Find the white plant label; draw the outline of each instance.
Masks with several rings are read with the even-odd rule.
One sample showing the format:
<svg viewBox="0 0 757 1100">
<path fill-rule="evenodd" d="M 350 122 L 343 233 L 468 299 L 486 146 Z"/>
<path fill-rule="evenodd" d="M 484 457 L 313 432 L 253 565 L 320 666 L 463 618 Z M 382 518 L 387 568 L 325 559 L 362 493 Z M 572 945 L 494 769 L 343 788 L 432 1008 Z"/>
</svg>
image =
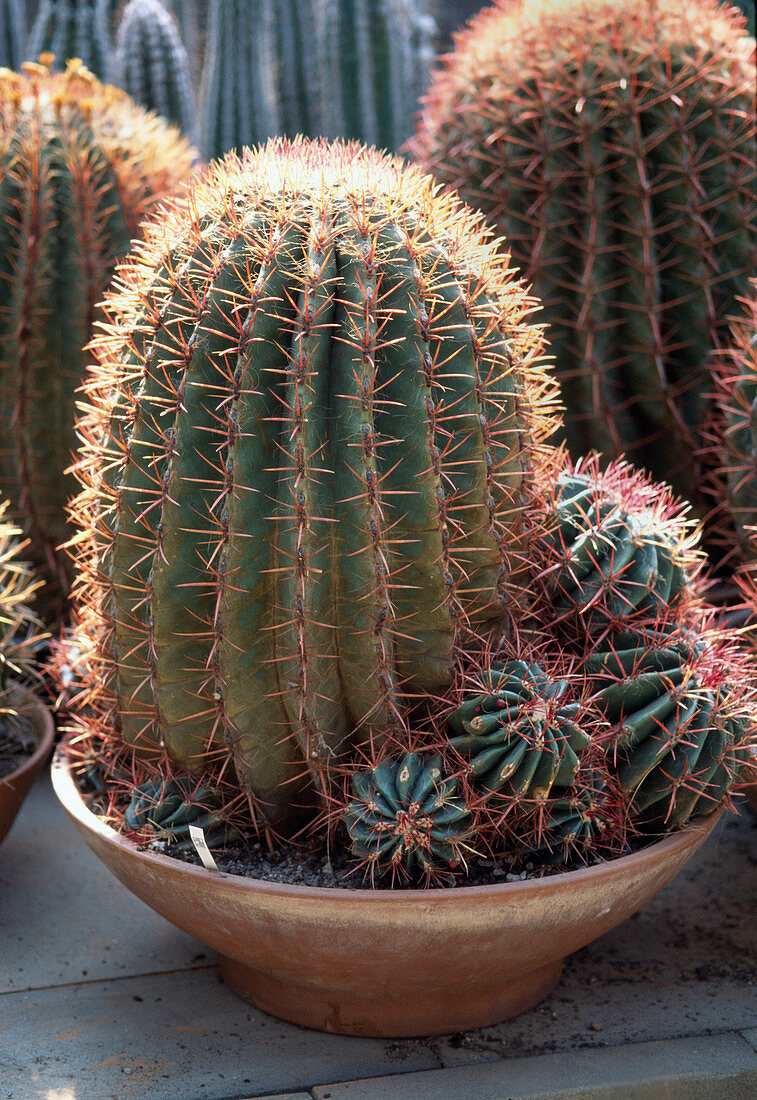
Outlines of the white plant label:
<svg viewBox="0 0 757 1100">
<path fill-rule="evenodd" d="M 206 842 L 204 831 L 201 827 L 189 824 L 189 831 L 191 839 L 199 857 L 206 868 L 210 870 L 218 871 L 218 868 Z"/>
</svg>

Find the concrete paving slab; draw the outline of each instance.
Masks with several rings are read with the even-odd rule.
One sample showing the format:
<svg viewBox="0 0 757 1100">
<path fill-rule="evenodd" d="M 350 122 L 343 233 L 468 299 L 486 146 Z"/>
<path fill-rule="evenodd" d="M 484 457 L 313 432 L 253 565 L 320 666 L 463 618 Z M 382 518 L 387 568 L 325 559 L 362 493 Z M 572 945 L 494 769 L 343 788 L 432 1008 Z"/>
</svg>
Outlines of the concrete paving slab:
<svg viewBox="0 0 757 1100">
<path fill-rule="evenodd" d="M 757 1051 L 757 1028 L 756 1028 L 742 1030 L 740 1033 L 745 1040 Z"/>
<path fill-rule="evenodd" d="M 733 1033 L 718 1036 L 630 1045 L 600 1050 L 574 1051 L 569 1058 L 554 1054 L 481 1065 L 409 1074 L 396 1078 L 360 1080 L 313 1088 L 313 1100 L 439 1100 L 440 1096 L 458 1100 L 619 1100 L 715 1100 L 753 1100 L 757 1093 L 757 1054 L 741 1036 Z"/>
<path fill-rule="evenodd" d="M 7 994 L 0 997 L 0 1033 L 3 1047 L 0 1098 L 4 1100 L 49 1100 L 59 1089 L 73 1089 L 73 1100 L 162 1100 L 215 1100 L 307 1089 L 311 1084 L 369 1076 L 382 1076 L 438 1067 L 437 1058 L 421 1044 L 341 1037 L 314 1032 L 278 1021 L 249 1007 L 225 988 L 214 967 L 208 970 L 148 976 Z"/>
<path fill-rule="evenodd" d="M 200 967 L 215 961 L 215 953 L 163 920 L 124 888 L 86 847 L 56 801 L 47 777 L 36 782 L 6 842 L 0 848 L 0 926 L 3 930 L 3 950 L 0 954 L 0 992 L 126 975 Z"/>
</svg>

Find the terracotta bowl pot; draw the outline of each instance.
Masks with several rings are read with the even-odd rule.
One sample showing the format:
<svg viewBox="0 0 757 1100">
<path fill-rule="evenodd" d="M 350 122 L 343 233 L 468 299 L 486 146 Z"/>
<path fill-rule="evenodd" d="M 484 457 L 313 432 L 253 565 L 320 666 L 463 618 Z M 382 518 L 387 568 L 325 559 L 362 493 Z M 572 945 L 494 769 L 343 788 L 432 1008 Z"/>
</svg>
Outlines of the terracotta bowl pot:
<svg viewBox="0 0 757 1100">
<path fill-rule="evenodd" d="M 37 739 L 37 746 L 33 754 L 16 770 L 0 780 L 0 844 L 4 840 L 14 821 L 27 794 L 53 748 L 55 729 L 52 717 L 48 709 L 31 690 L 14 684 L 9 691 L 11 705 L 23 709 L 25 714 L 34 725 Z"/>
<path fill-rule="evenodd" d="M 59 799 L 86 842 L 125 886 L 168 920 L 220 953 L 221 973 L 233 990 L 258 1008 L 292 1022 L 325 1031 L 375 1037 L 407 1037 L 447 1033 L 488 1026 L 525 1011 L 546 997 L 557 984 L 565 957 L 621 923 L 665 886 L 709 835 L 720 815 L 715 813 L 637 853 L 604 864 L 536 880 L 449 889 L 391 891 L 286 885 L 215 872 L 136 847 L 87 809 L 60 755 L 53 765 L 53 783 Z"/>
</svg>

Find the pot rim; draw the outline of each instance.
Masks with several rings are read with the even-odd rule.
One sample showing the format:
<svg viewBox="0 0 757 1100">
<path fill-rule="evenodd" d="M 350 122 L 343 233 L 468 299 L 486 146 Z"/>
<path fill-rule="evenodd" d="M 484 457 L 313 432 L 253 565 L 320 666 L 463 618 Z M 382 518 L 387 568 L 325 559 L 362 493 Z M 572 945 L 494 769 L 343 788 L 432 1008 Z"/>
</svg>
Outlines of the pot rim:
<svg viewBox="0 0 757 1100">
<path fill-rule="evenodd" d="M 55 725 L 49 709 L 37 693 L 31 688 L 14 681 L 10 686 L 13 691 L 20 694 L 23 701 L 34 704 L 30 717 L 36 727 L 37 737 L 37 744 L 32 754 L 17 768 L 0 779 L 0 794 L 4 785 L 8 786 L 15 783 L 29 772 L 37 768 L 53 746 L 55 734 Z"/>
<path fill-rule="evenodd" d="M 723 815 L 723 807 L 691 821 L 683 828 L 635 852 L 591 866 L 563 872 L 543 878 L 480 885 L 401 890 L 312 886 L 303 884 L 289 884 L 215 871 L 143 848 L 119 833 L 89 809 L 74 782 L 70 763 L 61 747 L 56 752 L 51 769 L 53 788 L 64 809 L 83 829 L 96 834 L 110 846 L 143 859 L 158 872 L 165 871 L 186 875 L 206 884 L 212 879 L 223 880 L 225 889 L 253 890 L 289 898 L 305 898 L 360 903 L 373 898 L 391 904 L 402 905 L 413 902 L 453 903 L 455 899 L 471 898 L 484 895 L 499 894 L 526 896 L 533 892 L 543 893 L 547 886 L 559 891 L 561 884 L 581 885 L 584 881 L 623 876 L 654 859 L 663 861 L 676 850 L 690 846 L 693 834 L 709 834 Z"/>
</svg>

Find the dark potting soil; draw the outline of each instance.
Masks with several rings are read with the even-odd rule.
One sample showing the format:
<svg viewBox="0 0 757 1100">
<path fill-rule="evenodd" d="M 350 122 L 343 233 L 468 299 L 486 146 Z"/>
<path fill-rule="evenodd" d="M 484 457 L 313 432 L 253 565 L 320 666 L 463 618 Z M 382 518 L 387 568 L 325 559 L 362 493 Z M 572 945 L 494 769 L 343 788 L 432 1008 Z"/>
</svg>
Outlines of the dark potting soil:
<svg viewBox="0 0 757 1100">
<path fill-rule="evenodd" d="M 37 736 L 34 725 L 25 715 L 15 714 L 0 714 L 0 778 L 7 776 L 24 764 L 37 748 Z"/>
</svg>

